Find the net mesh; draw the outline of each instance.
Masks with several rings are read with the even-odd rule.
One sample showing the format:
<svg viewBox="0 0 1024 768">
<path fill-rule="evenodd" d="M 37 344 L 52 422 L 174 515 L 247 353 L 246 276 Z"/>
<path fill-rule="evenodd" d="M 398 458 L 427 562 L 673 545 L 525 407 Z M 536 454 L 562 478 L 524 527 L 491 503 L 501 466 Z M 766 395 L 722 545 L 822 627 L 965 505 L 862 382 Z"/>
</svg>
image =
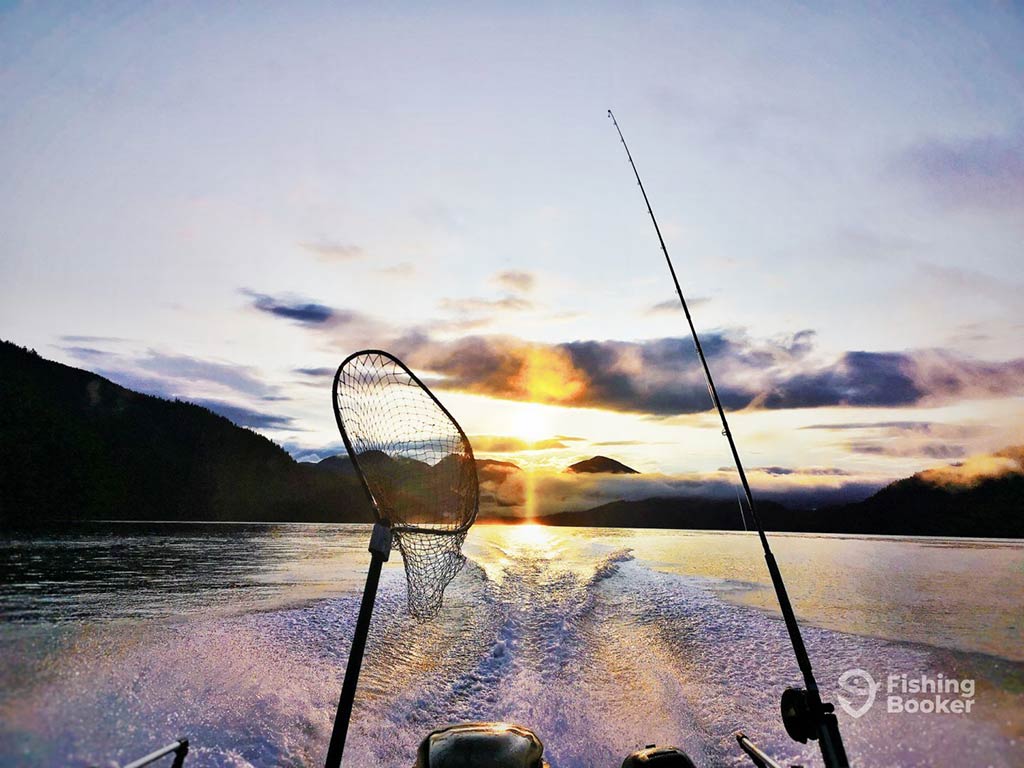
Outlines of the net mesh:
<svg viewBox="0 0 1024 768">
<path fill-rule="evenodd" d="M 335 380 L 334 394 L 339 424 L 354 465 L 370 491 L 377 520 L 390 526 L 403 559 L 407 577 L 409 610 L 414 616 L 425 618 L 435 615 L 441 607 L 444 590 L 466 561 L 460 549 L 477 512 L 478 483 L 471 445 L 458 425 L 416 377 L 395 357 L 380 351 L 366 351 L 351 356 L 341 366 Z"/>
</svg>

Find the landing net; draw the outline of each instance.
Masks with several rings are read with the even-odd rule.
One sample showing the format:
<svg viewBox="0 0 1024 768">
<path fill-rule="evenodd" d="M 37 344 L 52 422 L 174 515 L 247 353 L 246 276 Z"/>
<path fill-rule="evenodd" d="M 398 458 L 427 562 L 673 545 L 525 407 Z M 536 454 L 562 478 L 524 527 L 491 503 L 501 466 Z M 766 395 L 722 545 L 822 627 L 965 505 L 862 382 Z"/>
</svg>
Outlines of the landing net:
<svg viewBox="0 0 1024 768">
<path fill-rule="evenodd" d="M 466 561 L 460 550 L 478 509 L 478 482 L 472 448 L 460 426 L 428 389 L 401 361 L 384 351 L 372 350 L 355 353 L 343 362 L 336 375 L 334 389 L 335 412 L 350 458 L 370 497 L 379 523 L 389 526 L 403 558 L 407 578 L 409 611 L 415 616 L 426 619 L 440 611 L 444 590 Z"/>
</svg>

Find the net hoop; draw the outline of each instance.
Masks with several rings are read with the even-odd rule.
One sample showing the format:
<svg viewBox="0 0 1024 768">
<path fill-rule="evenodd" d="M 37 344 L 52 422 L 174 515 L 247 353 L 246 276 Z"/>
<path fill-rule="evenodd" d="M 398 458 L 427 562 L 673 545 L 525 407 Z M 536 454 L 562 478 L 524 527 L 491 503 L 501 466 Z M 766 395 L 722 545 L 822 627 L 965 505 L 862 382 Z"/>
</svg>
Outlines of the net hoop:
<svg viewBox="0 0 1024 768">
<path fill-rule="evenodd" d="M 407 580 L 409 612 L 422 619 L 439 611 L 444 591 L 466 561 L 460 549 L 479 509 L 479 486 L 472 446 L 458 422 L 432 392 L 403 362 L 384 350 L 372 349 L 352 353 L 341 363 L 334 377 L 332 396 L 335 417 L 347 451 L 378 523 L 388 527 L 403 556 Z"/>
</svg>

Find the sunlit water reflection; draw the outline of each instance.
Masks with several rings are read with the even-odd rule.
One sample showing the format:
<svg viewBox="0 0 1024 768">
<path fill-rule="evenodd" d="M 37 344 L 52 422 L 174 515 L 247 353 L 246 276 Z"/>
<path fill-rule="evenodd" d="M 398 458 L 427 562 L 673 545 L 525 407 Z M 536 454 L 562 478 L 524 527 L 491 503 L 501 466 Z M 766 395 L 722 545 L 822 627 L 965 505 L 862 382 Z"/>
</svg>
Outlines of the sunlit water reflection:
<svg viewBox="0 0 1024 768">
<path fill-rule="evenodd" d="M 418 739 L 434 727 L 461 720 L 505 719 L 532 726 L 544 740 L 552 766 L 615 766 L 636 746 L 654 742 L 680 744 L 702 765 L 746 765 L 731 738 L 741 728 L 784 761 L 816 762 L 814 752 L 787 740 L 776 713 L 780 689 L 800 681 L 754 537 L 742 534 L 477 526 L 466 544 L 469 563 L 449 589 L 441 616 L 424 624 L 407 617 L 400 557 L 385 567 L 346 756 L 346 766 L 410 766 Z M 0 540 L 0 650 L 0 765 L 107 765 L 128 759 L 183 734 L 195 747 L 186 765 L 317 765 L 323 759 L 365 570 L 368 529 L 361 526 L 162 526 L 116 525 L 41 537 Z M 976 706 L 970 716 L 888 714 L 880 703 L 860 719 L 839 715 L 849 752 L 859 764 L 904 766 L 937 764 L 1016 765 L 1024 723 L 1024 655 L 1020 607 L 1024 593 L 1024 543 L 792 536 L 773 538 L 821 684 L 831 693 L 841 672 L 858 666 L 877 676 L 925 673 L 977 678 Z"/>
</svg>

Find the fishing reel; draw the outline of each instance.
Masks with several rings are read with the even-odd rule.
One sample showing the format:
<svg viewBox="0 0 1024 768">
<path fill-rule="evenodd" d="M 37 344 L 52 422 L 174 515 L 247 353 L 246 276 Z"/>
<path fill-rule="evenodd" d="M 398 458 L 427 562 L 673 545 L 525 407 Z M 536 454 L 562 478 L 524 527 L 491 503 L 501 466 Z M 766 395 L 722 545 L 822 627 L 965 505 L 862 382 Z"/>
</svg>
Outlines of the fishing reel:
<svg viewBox="0 0 1024 768">
<path fill-rule="evenodd" d="M 834 707 L 831 703 L 822 702 L 818 693 L 798 688 L 788 688 L 784 691 L 781 701 L 781 712 L 784 726 L 788 735 L 797 742 L 805 743 L 809 740 L 819 741 L 819 745 L 825 765 L 831 768 L 848 768 L 849 763 L 840 733 Z"/>
<path fill-rule="evenodd" d="M 805 744 L 809 739 L 814 740 L 818 739 L 817 728 L 817 721 L 808 692 L 801 688 L 788 687 L 783 693 L 781 699 L 781 713 L 784 726 L 787 733 L 793 740 Z"/>
</svg>

